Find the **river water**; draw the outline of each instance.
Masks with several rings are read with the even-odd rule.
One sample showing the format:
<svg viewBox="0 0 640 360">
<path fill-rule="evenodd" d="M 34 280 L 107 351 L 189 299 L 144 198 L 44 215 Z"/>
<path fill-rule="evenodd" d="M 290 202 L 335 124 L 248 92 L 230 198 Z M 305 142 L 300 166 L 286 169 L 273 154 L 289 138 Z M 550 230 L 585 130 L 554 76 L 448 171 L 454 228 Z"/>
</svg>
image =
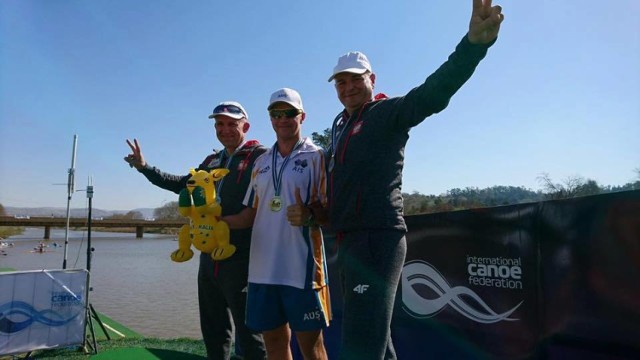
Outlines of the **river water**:
<svg viewBox="0 0 640 360">
<path fill-rule="evenodd" d="M 91 260 L 90 280 L 93 290 L 89 295 L 89 301 L 97 311 L 146 336 L 169 339 L 178 337 L 201 338 L 198 314 L 197 289 L 197 273 L 200 253 L 194 249 L 194 257 L 185 263 L 175 263 L 170 260 L 169 254 L 176 249 L 178 244 L 174 236 L 165 235 L 145 234 L 143 239 L 136 239 L 134 233 L 112 233 L 91 231 L 91 244 L 94 250 Z M 43 242 L 48 245 L 44 253 L 30 252 L 43 240 L 44 228 L 27 228 L 23 234 L 3 239 L 14 247 L 4 248 L 5 255 L 0 255 L 0 268 L 12 268 L 18 270 L 63 269 L 65 229 L 51 229 L 51 239 Z M 68 237 L 66 269 L 87 269 L 87 233 L 82 231 L 70 231 Z"/>
</svg>

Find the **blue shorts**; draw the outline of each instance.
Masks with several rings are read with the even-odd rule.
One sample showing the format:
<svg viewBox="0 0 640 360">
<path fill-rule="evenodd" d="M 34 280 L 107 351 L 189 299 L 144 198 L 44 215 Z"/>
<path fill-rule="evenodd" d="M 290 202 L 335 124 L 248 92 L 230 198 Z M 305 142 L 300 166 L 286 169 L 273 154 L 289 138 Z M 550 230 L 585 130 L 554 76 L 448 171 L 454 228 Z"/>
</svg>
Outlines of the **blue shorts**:
<svg viewBox="0 0 640 360">
<path fill-rule="evenodd" d="M 247 299 L 246 324 L 249 328 L 255 331 L 265 331 L 274 329 L 288 322 L 290 327 L 294 331 L 308 331 L 322 329 L 329 325 L 330 315 L 328 290 L 326 286 L 320 289 L 301 289 L 289 286 L 249 283 Z"/>
</svg>

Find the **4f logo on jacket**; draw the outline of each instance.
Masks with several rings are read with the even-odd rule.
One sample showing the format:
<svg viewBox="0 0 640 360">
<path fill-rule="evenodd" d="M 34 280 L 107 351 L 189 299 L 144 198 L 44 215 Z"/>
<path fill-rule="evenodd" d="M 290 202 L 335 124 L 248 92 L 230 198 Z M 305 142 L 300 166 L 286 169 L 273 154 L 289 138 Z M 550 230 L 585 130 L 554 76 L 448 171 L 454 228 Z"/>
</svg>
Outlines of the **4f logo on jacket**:
<svg viewBox="0 0 640 360">
<path fill-rule="evenodd" d="M 359 284 L 355 287 L 354 287 L 353 291 L 359 294 L 363 294 L 369 287 L 369 285 L 365 284 Z"/>
</svg>

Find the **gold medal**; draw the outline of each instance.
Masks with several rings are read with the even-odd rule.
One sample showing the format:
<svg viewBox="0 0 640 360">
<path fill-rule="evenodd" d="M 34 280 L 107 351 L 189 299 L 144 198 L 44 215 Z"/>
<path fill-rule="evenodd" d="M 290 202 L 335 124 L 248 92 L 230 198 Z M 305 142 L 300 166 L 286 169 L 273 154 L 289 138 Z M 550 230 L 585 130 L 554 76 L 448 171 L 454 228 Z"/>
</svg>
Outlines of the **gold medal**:
<svg viewBox="0 0 640 360">
<path fill-rule="evenodd" d="M 281 185 L 283 173 L 289 160 L 291 155 L 295 153 L 295 152 L 304 142 L 302 138 L 299 138 L 291 153 L 286 156 L 283 160 L 279 170 L 277 172 L 278 142 L 275 143 L 271 150 L 272 154 L 272 175 L 274 190 L 274 196 L 270 202 L 270 207 L 271 211 L 276 212 L 280 211 L 283 205 L 281 197 L 279 196 L 280 192 Z"/>
<path fill-rule="evenodd" d="M 281 210 L 282 208 L 282 202 L 280 197 L 278 196 L 276 196 L 271 199 L 270 206 L 271 211 L 277 212 Z"/>
</svg>

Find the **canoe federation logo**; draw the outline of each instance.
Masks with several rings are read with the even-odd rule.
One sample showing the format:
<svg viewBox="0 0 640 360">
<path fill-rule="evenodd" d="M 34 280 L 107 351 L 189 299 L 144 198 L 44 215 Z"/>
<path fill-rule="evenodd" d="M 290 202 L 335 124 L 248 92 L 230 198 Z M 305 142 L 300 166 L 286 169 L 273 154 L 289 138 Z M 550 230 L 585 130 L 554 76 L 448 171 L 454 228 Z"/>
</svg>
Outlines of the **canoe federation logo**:
<svg viewBox="0 0 640 360">
<path fill-rule="evenodd" d="M 424 261 L 418 260 L 406 263 L 403 268 L 402 277 L 402 297 L 403 309 L 412 317 L 421 319 L 433 317 L 448 306 L 469 319 L 479 323 L 488 324 L 504 321 L 517 321 L 520 319 L 511 317 L 512 313 L 518 309 L 523 302 L 522 301 L 507 311 L 499 313 L 493 309 L 477 294 L 472 290 L 463 286 L 451 286 L 443 275 L 432 265 Z M 429 292 L 429 297 L 422 296 L 425 292 Z M 437 295 L 437 298 L 433 298 L 433 294 Z"/>
<path fill-rule="evenodd" d="M 72 321 L 82 314 L 82 306 L 74 313 L 67 315 L 61 313 L 50 309 L 46 309 L 39 311 L 30 304 L 22 301 L 12 301 L 7 303 L 0 305 L 0 334 L 6 334 L 10 335 L 25 330 L 38 323 L 48 327 L 61 327 Z"/>
</svg>

